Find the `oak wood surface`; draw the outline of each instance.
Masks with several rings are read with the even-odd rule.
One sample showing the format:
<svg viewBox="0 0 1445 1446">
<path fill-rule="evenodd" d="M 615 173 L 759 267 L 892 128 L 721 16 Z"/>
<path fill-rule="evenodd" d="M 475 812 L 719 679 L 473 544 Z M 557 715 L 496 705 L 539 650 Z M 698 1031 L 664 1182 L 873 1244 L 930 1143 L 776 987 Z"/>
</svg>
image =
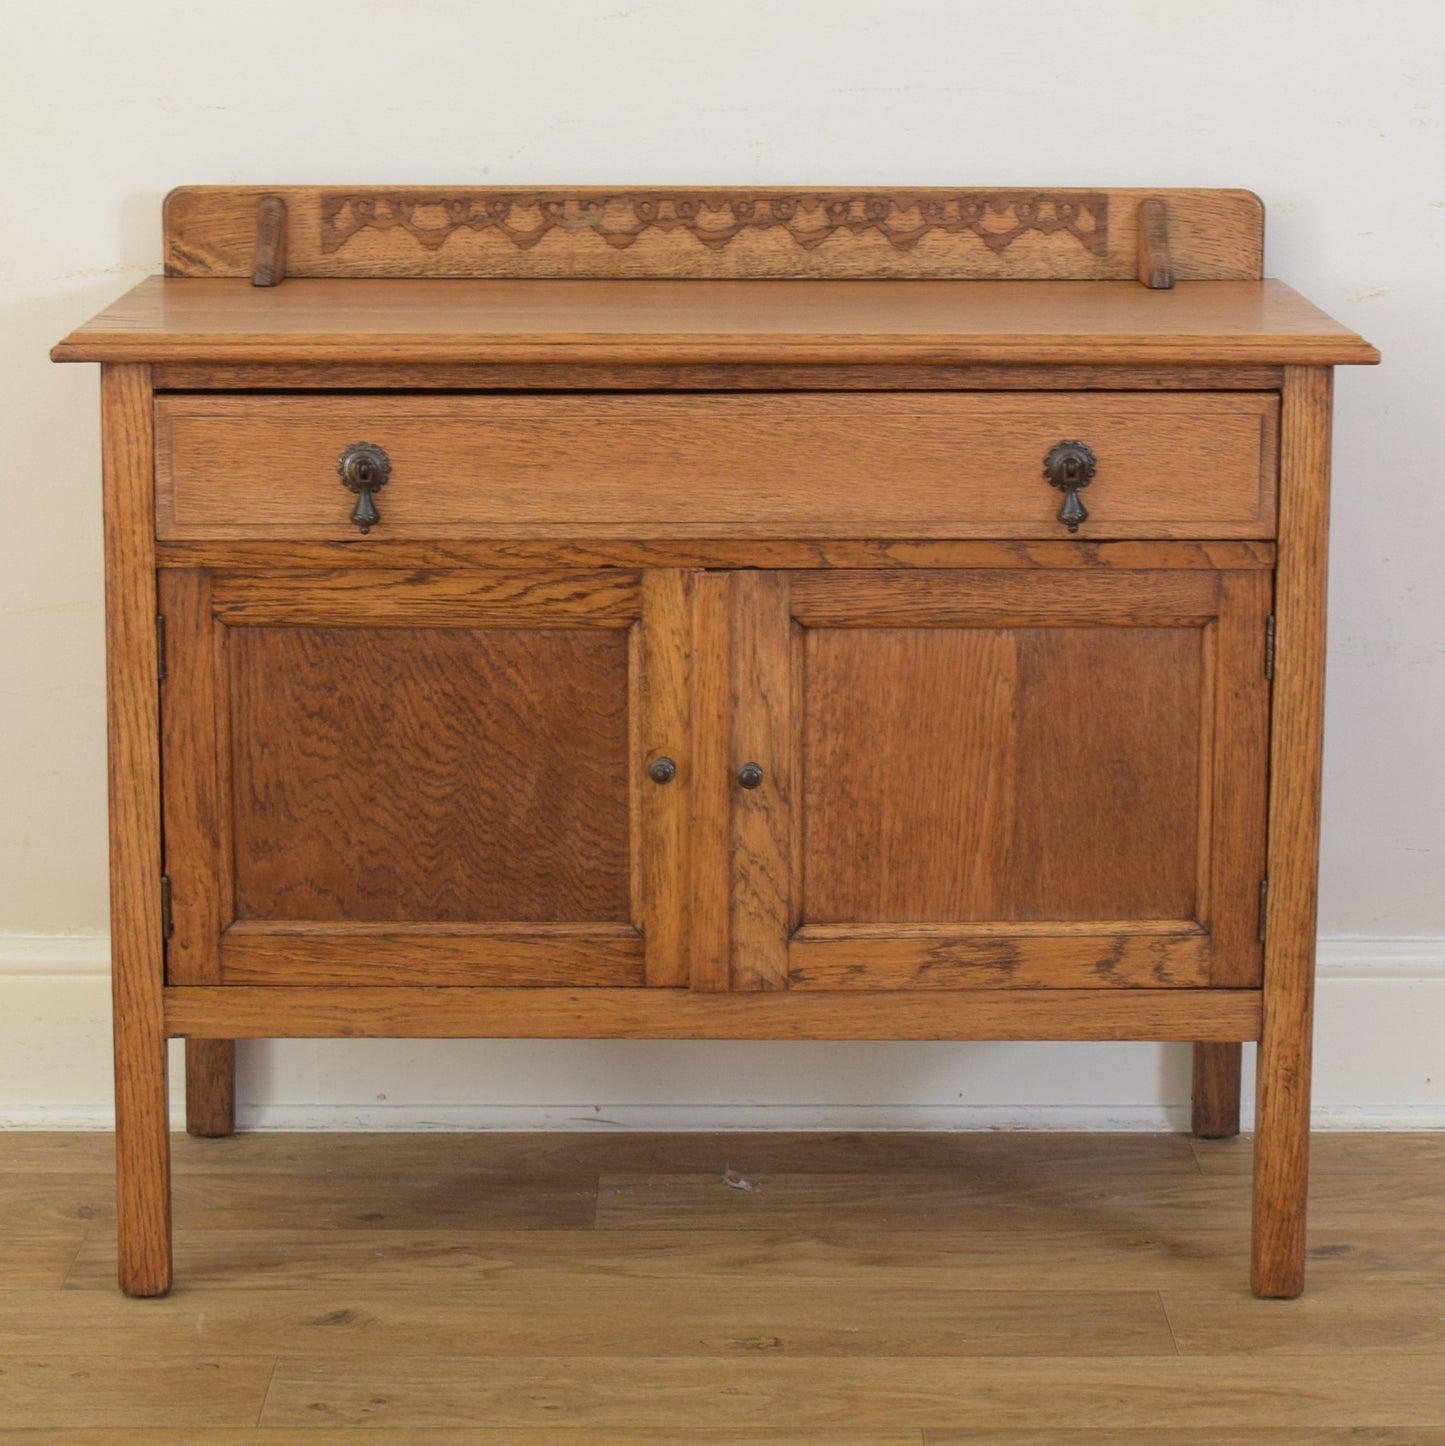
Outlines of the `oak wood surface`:
<svg viewBox="0 0 1445 1446">
<path fill-rule="evenodd" d="M 886 927 L 867 929 L 854 925 L 806 926 L 790 937 L 787 953 L 789 989 L 880 989 L 1201 987 L 1210 981 L 1211 941 L 1192 921 L 1178 920 L 1171 933 L 1134 933 L 1139 921 L 1108 920 L 1091 933 L 1037 933 L 1015 924 L 988 927 L 935 925 L 890 934 Z"/>
<path fill-rule="evenodd" d="M 185 186 L 170 192 L 164 207 L 166 267 L 170 275 L 250 276 L 268 208 L 279 202 L 293 218 L 289 273 L 304 276 L 804 276 L 1133 277 L 1152 207 L 1168 206 L 1175 223 L 1180 268 L 1189 278 L 1259 277 L 1262 257 L 1263 207 L 1258 197 L 1243 190 L 1012 188 L 551 187 Z"/>
<path fill-rule="evenodd" d="M 1304 1287 L 1311 1064 L 1323 722 L 1332 375 L 1326 370 L 1291 368 L 1283 392 L 1280 488 L 1280 551 L 1276 585 L 1276 652 L 1271 743 L 1268 852 L 1270 881 L 1266 917 L 1263 1032 L 1257 1058 L 1257 1157 L 1255 1166 L 1252 1277 L 1257 1295 L 1297 1296 Z"/>
<path fill-rule="evenodd" d="M 605 567 L 626 569 L 839 568 L 891 570 L 921 568 L 1196 570 L 1267 569 L 1273 566 L 1276 548 L 1270 541 L 1142 541 L 1118 542 L 999 540 L 780 540 L 676 539 L 444 540 L 380 543 L 357 540 L 324 542 L 219 540 L 156 543 L 157 567 L 220 567 L 261 575 L 294 571 L 333 572 L 348 568 L 391 570 L 395 585 L 417 591 L 399 572 L 565 569 L 585 572 Z M 457 578 L 453 585 L 471 587 L 473 605 L 486 595 L 487 580 Z M 630 617 L 618 596 L 619 616 Z M 626 587 L 626 578 L 613 581 L 613 587 Z"/>
<path fill-rule="evenodd" d="M 156 405 L 158 536 L 169 539 L 237 537 L 351 540 L 353 499 L 337 478 L 337 456 L 358 439 L 379 443 L 391 459 L 391 478 L 378 495 L 375 540 L 484 535 L 677 535 L 678 531 L 741 536 L 1063 536 L 1058 493 L 1042 475 L 1044 456 L 1062 438 L 1084 439 L 1100 460 L 1080 537 L 1269 536 L 1273 530 L 1277 402 L 1268 394 L 869 394 L 398 396 L 199 394 L 162 396 Z M 233 478 L 237 455 L 257 459 L 243 486 Z M 1197 479 L 1195 485 L 1160 487 L 1166 474 Z"/>
<path fill-rule="evenodd" d="M 189 1135 L 205 1138 L 229 1137 L 235 1129 L 235 1054 L 234 1040 L 187 1040 L 185 1047 L 186 1104 L 186 1127 Z"/>
<path fill-rule="evenodd" d="M 793 988 L 1239 984 L 1259 983 L 1258 886 L 1263 875 L 1266 682 L 1263 645 L 1270 587 L 1245 574 L 959 572 L 800 572 L 791 577 L 792 612 L 802 621 L 803 929 L 790 946 Z M 1009 928 L 1009 921 L 1056 921 L 1054 928 Z M 906 745 L 893 741 L 907 719 Z"/>
<path fill-rule="evenodd" d="M 825 924 L 989 920 L 1195 918 L 1202 661 L 1198 628 L 1088 627 L 1088 595 L 1079 597 L 1078 626 L 1030 629 L 896 627 L 812 628 L 806 631 L 805 922 Z M 889 738 L 906 718 L 907 746 Z"/>
<path fill-rule="evenodd" d="M 235 916 L 231 770 L 232 757 L 230 677 L 215 618 L 211 573 L 200 569 L 158 573 L 157 605 L 165 618 L 166 679 L 160 693 L 162 763 L 168 785 L 163 789 L 164 867 L 170 883 L 171 932 L 165 944 L 167 982 L 213 985 L 222 981 L 219 936 Z"/>
<path fill-rule="evenodd" d="M 1259 1037 L 1259 991 L 1214 989 L 885 991 L 703 993 L 695 982 L 692 990 L 368 987 L 274 989 L 242 986 L 176 987 L 166 990 L 166 1028 L 176 1036 L 231 1038 L 302 1037 L 888 1039 L 1050 1039 L 1239 1040 Z"/>
<path fill-rule="evenodd" d="M 527 985 L 535 987 L 638 986 L 645 981 L 645 937 L 629 923 L 563 923 L 515 921 L 503 924 L 296 920 L 272 919 L 235 921 L 219 939 L 222 983 L 240 985 L 396 985 L 400 986 Z"/>
<path fill-rule="evenodd" d="M 1192 1054 L 1191 1129 L 1196 1136 L 1206 1139 L 1227 1139 L 1238 1135 L 1240 1127 L 1242 1060 L 1242 1045 L 1198 1042 L 1194 1046 Z"/>
<path fill-rule="evenodd" d="M 271 627 L 234 628 L 228 637 L 233 715 L 236 908 L 239 919 L 449 922 L 630 920 L 629 660 L 626 634 L 614 630 Z"/>
<path fill-rule="evenodd" d="M 1377 350 L 1278 281 L 1182 282 L 1170 291 L 1152 291 L 1132 281 L 614 281 L 298 280 L 261 291 L 242 280 L 150 278 L 56 346 L 51 357 L 63 361 L 398 364 L 559 362 L 674 365 L 737 363 L 1117 364 L 1143 366 L 1372 364 L 1380 359 Z"/>
<path fill-rule="evenodd" d="M 379 566 L 364 575 L 338 568 L 288 573 L 273 556 L 269 566 L 247 574 L 228 569 L 212 578 L 210 599 L 216 616 L 231 626 L 296 627 L 506 628 L 630 628 L 640 615 L 640 578 L 633 572 L 568 570 L 537 573 L 422 568 L 401 570 Z"/>
<path fill-rule="evenodd" d="M 777 572 L 738 572 L 730 578 L 732 687 L 729 700 L 727 781 L 730 806 L 730 831 L 726 873 L 730 885 L 729 970 L 733 990 L 775 990 L 788 988 L 788 938 L 797 922 L 798 838 L 805 806 L 796 787 L 798 687 L 787 575 Z M 763 778 L 758 787 L 742 787 L 739 771 L 746 764 L 760 764 Z"/>
<path fill-rule="evenodd" d="M 716 994 L 731 987 L 732 923 L 731 867 L 734 754 L 732 746 L 733 690 L 733 578 L 724 572 L 703 572 L 696 578 L 692 665 L 692 729 L 695 766 L 692 794 L 691 924 L 689 982 L 692 991 Z"/>
<path fill-rule="evenodd" d="M 171 1285 L 167 1059 L 163 1010 L 164 967 L 160 886 L 162 866 L 156 577 L 153 562 L 153 442 L 150 380 L 146 367 L 124 365 L 104 368 L 101 381 L 106 577 L 106 638 L 112 982 L 116 1095 L 117 1186 L 121 1203 L 124 1242 L 119 1259 L 119 1282 L 127 1295 L 162 1295 Z"/>
<path fill-rule="evenodd" d="M 1284 372 L 1281 366 L 1217 365 L 1130 366 L 896 363 L 884 365 L 738 363 L 646 365 L 567 363 L 395 363 L 367 364 L 364 360 L 351 363 L 290 363 L 162 362 L 152 368 L 157 391 L 316 390 L 412 391 L 481 390 L 610 391 L 892 391 L 1017 390 L 1058 391 L 1101 390 L 1279 390 Z"/>
<path fill-rule="evenodd" d="M 1136 211 L 1137 257 L 1138 279 L 1146 286 L 1156 289 L 1169 289 L 1174 285 L 1176 274 L 1175 261 L 1170 236 L 1170 213 L 1166 200 L 1155 197 L 1141 200 Z"/>
<path fill-rule="evenodd" d="M 640 798 L 635 804 L 633 836 L 633 914 L 640 924 L 646 951 L 646 984 L 657 987 L 682 987 L 688 983 L 691 928 L 693 796 L 696 779 L 692 722 L 692 640 L 695 576 L 679 569 L 654 569 L 643 574 L 641 632 L 636 642 L 641 656 L 634 660 L 634 744 L 633 775 Z M 648 770 L 660 759 L 671 760 L 677 773 L 665 783 L 654 782 Z"/>
</svg>

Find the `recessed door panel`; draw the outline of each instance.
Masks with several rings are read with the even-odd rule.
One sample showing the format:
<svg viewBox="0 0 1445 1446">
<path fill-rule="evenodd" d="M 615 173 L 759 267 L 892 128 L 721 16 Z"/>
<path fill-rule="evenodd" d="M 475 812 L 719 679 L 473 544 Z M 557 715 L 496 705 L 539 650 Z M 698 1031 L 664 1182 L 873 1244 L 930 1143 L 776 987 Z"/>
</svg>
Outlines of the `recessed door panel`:
<svg viewBox="0 0 1445 1446">
<path fill-rule="evenodd" d="M 796 573 L 734 581 L 729 620 L 733 652 L 746 636 L 754 663 L 733 669 L 730 768 L 766 739 L 755 720 L 781 713 L 786 747 L 773 745 L 757 790 L 731 789 L 727 820 L 732 876 L 728 987 L 798 989 L 1188 987 L 1255 984 L 1259 979 L 1258 900 L 1263 869 L 1268 689 L 1263 663 L 1271 578 L 1265 570 L 1019 570 Z M 768 814 L 782 865 L 756 886 L 756 819 Z M 744 954 L 778 960 L 770 976 L 745 967 Z"/>
<path fill-rule="evenodd" d="M 629 921 L 628 638 L 621 630 L 239 628 L 229 640 L 237 918 L 382 922 Z"/>
<path fill-rule="evenodd" d="M 189 572 L 163 576 L 170 659 L 163 700 L 167 784 L 167 856 L 175 929 L 168 947 L 168 975 L 174 983 L 380 983 L 639 984 L 684 973 L 674 918 L 686 878 L 684 789 L 660 790 L 644 771 L 651 757 L 669 753 L 686 762 L 685 701 L 673 695 L 685 682 L 661 660 L 651 620 L 686 608 L 684 575 L 660 574 L 644 587 L 637 575 L 377 575 L 341 570 L 323 577 Z"/>
<path fill-rule="evenodd" d="M 1206 656 L 1202 628 L 819 628 L 805 632 L 804 844 L 803 924 L 1193 918 L 1198 884 L 1200 730 Z"/>
</svg>

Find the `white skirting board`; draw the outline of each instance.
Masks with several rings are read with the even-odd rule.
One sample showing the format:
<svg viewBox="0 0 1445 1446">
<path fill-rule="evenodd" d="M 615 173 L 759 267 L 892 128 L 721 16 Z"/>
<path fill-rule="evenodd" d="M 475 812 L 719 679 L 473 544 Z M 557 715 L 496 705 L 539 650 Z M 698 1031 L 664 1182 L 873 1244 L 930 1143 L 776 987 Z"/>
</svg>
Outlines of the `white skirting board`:
<svg viewBox="0 0 1445 1446">
<path fill-rule="evenodd" d="M 243 1041 L 238 1047 L 240 1127 L 279 1130 L 771 1129 L 776 1130 L 971 1129 L 1162 1130 L 1187 1128 L 1190 1069 L 1188 1045 L 1043 1043 L 898 1043 L 647 1041 Z M 1445 1129 L 1445 939 L 1353 938 L 1320 941 L 1313 1122 L 1320 1129 Z M 112 1124 L 108 946 L 104 936 L 0 936 L 0 1129 L 106 1129 Z M 180 1082 L 179 1045 L 175 1045 L 172 1086 Z M 175 1090 L 175 1124 L 182 1122 L 180 1094 Z"/>
</svg>

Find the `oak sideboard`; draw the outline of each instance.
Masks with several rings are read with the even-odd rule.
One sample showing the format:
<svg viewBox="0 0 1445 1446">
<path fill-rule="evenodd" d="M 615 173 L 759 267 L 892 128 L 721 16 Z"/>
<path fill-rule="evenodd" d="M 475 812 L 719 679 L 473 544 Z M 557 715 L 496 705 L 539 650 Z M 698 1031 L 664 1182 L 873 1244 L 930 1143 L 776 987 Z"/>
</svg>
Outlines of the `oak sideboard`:
<svg viewBox="0 0 1445 1446">
<path fill-rule="evenodd" d="M 55 347 L 56 359 L 102 363 L 120 1284 L 131 1295 L 163 1294 L 172 1283 L 166 1040 L 185 1038 L 189 1129 L 231 1132 L 236 1038 L 337 1036 L 1192 1041 L 1196 1133 L 1238 1132 L 1242 1041 L 1259 1040 L 1252 1280 L 1260 1296 L 1303 1289 L 1332 368 L 1378 354 L 1262 270 L 1263 208 L 1245 191 L 190 187 L 166 199 L 164 277 L 149 279 Z"/>
</svg>

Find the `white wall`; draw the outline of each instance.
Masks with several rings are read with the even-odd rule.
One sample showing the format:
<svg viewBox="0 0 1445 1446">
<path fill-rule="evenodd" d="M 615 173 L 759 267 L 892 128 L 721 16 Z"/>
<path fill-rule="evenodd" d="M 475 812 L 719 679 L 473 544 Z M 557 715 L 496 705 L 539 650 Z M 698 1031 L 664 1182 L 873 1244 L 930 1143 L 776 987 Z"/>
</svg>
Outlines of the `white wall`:
<svg viewBox="0 0 1445 1446">
<path fill-rule="evenodd" d="M 1156 0 L 656 0 L 253 0 L 0 2 L 0 689 L 0 1117 L 97 1119 L 104 1110 L 103 987 L 96 944 L 49 938 L 99 933 L 106 924 L 96 369 L 48 365 L 48 345 L 160 263 L 159 199 L 177 182 L 801 183 L 1250 186 L 1269 205 L 1268 267 L 1384 348 L 1384 366 L 1339 374 L 1322 932 L 1340 939 L 1321 1009 L 1371 1020 L 1363 1038 L 1321 1039 L 1336 1110 L 1445 1120 L 1432 1037 L 1445 1037 L 1445 653 L 1440 398 L 1445 307 L 1445 8 L 1424 0 L 1214 0 L 1205 6 Z M 1186 1095 L 1180 1049 L 1034 1046 L 287 1045 L 247 1048 L 242 1088 L 275 1119 L 368 1119 L 379 1102 L 451 1107 L 475 1122 L 480 1101 L 505 1101 L 526 1121 L 601 1106 L 647 1113 L 685 1102 L 699 1119 L 738 1105 L 801 1121 L 810 1107 L 846 1102 L 950 1113 L 971 1100 L 1025 1120 L 1049 1101 L 1104 1118 L 1154 1119 Z"/>
</svg>

